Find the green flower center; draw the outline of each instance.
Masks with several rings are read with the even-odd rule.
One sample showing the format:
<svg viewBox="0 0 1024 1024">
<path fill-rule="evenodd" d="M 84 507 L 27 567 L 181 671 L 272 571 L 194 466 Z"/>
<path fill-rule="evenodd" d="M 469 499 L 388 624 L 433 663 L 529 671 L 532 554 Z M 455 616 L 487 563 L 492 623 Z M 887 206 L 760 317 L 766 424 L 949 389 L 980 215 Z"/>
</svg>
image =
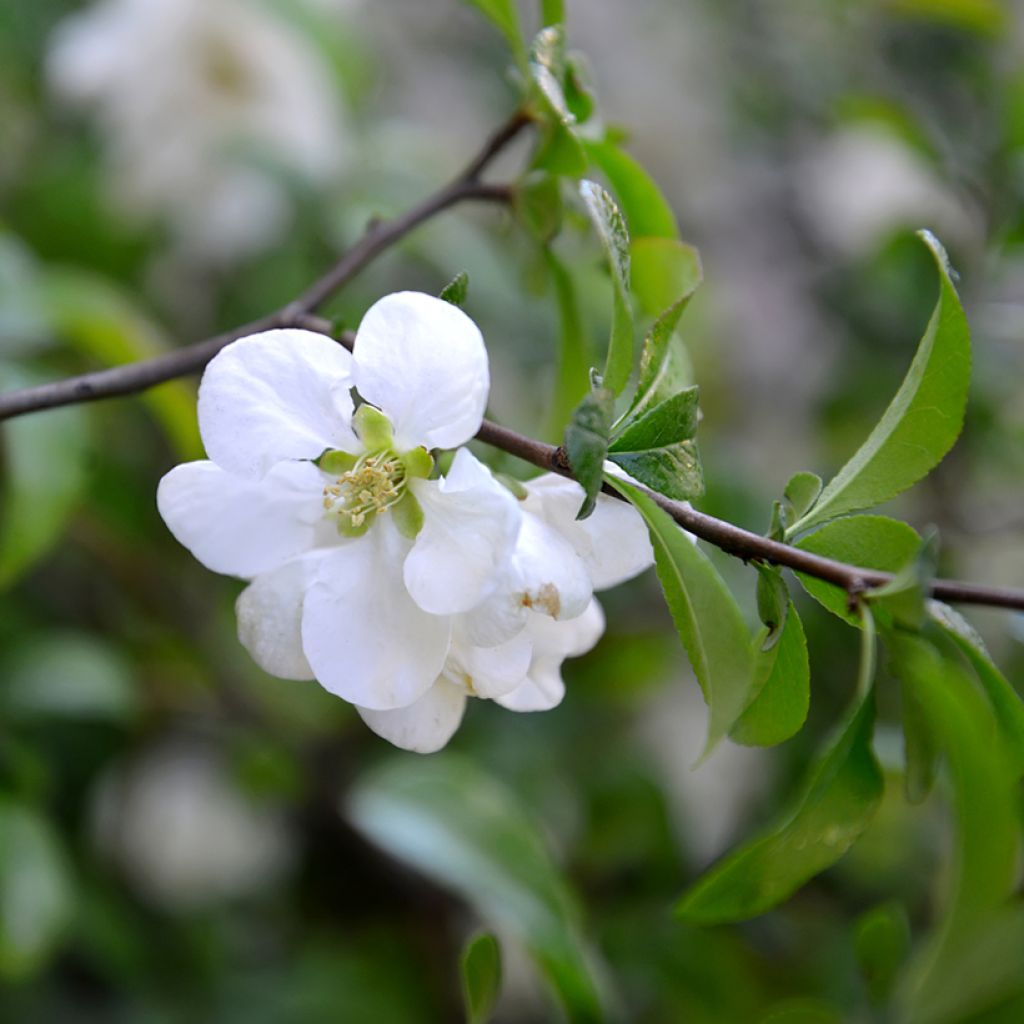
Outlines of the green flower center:
<svg viewBox="0 0 1024 1024">
<path fill-rule="evenodd" d="M 335 483 L 325 486 L 323 504 L 325 509 L 339 516 L 343 532 L 358 531 L 373 517 L 395 506 L 406 492 L 407 473 L 405 464 L 397 454 L 389 450 L 375 453 L 367 453 L 358 459 L 353 467 L 336 478 Z"/>
</svg>

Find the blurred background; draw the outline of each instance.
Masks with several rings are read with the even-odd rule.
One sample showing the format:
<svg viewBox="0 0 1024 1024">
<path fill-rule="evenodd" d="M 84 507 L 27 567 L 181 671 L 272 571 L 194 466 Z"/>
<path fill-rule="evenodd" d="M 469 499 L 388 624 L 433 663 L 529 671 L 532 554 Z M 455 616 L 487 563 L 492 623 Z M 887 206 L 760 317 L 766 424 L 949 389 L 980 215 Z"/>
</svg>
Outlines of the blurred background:
<svg viewBox="0 0 1024 1024">
<path fill-rule="evenodd" d="M 858 960 L 856 936 L 867 915 L 894 904 L 911 929 L 929 924 L 945 820 L 939 797 L 912 808 L 902 800 L 898 733 L 882 724 L 876 748 L 891 777 L 882 812 L 854 851 L 780 909 L 740 928 L 699 929 L 673 920 L 671 902 L 706 864 L 776 813 L 853 691 L 856 636 L 804 600 L 813 678 L 809 727 L 768 752 L 728 744 L 694 770 L 705 727 L 703 704 L 651 573 L 602 597 L 609 630 L 593 654 L 567 665 L 568 697 L 555 712 L 519 716 L 477 701 L 446 753 L 426 759 L 393 750 L 318 686 L 264 676 L 236 642 L 233 603 L 242 584 L 209 574 L 173 541 L 155 512 L 155 483 L 175 463 L 200 456 L 191 378 L 133 398 L 33 415 L 0 429 L 0 1021 L 412 1022 L 461 1020 L 457 955 L 466 937 L 482 924 L 499 934 L 507 968 L 499 1021 L 561 1019 L 529 955 L 537 892 L 556 903 L 572 953 L 589 963 L 623 1020 L 653 1022 L 870 1019 L 887 981 Z M 758 531 L 792 471 L 833 472 L 866 434 L 900 382 L 935 301 L 935 272 L 913 229 L 929 226 L 949 247 L 974 333 L 974 384 L 965 435 L 940 469 L 893 509 L 916 526 L 939 526 L 943 573 L 1010 585 L 1024 582 L 1024 207 L 1024 16 L 1018 5 L 988 0 L 568 0 L 568 43 L 586 55 L 605 123 L 621 126 L 703 256 L 705 279 L 683 329 L 702 391 L 706 510 Z M 454 174 L 517 104 L 502 36 L 459 0 L 14 0 L 0 7 L 0 387 L 11 388 L 155 354 L 284 305 L 358 237 L 371 216 L 399 213 Z M 549 418 L 557 316 L 539 255 L 503 211 L 460 208 L 424 226 L 345 289 L 329 312 L 351 326 L 379 294 L 407 287 L 436 293 L 461 269 L 470 271 L 468 308 L 490 345 L 494 418 L 530 432 Z M 587 332 L 596 351 L 605 335 L 609 297 L 597 250 L 568 242 Z M 1024 621 L 1002 612 L 972 615 L 1012 680 L 1024 665 Z M 720 567 L 754 614 L 752 574 L 722 557 Z M 524 153 L 514 151 L 493 172 L 514 174 Z"/>
</svg>

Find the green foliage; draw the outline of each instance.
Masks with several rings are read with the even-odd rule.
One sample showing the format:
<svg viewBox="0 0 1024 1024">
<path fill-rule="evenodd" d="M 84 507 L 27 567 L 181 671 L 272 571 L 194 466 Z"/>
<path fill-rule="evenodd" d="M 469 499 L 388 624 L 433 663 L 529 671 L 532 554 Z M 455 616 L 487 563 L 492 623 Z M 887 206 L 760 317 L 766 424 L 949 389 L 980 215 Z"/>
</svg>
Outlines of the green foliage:
<svg viewBox="0 0 1024 1024">
<path fill-rule="evenodd" d="M 970 369 L 970 336 L 965 316 L 951 277 L 952 272 L 944 249 L 930 233 L 922 232 L 921 237 L 934 256 L 940 279 L 940 296 L 911 366 L 895 397 L 866 441 L 824 489 L 815 505 L 788 532 L 795 534 L 845 514 L 878 505 L 905 490 L 928 473 L 950 449 L 961 431 L 967 399 Z"/>
<path fill-rule="evenodd" d="M 861 915 L 856 921 L 854 931 L 854 944 L 859 965 L 873 1002 L 877 1004 L 888 998 L 898 974 L 909 954 L 911 941 L 910 928 L 906 913 L 899 904 L 890 902 L 875 907 Z"/>
<path fill-rule="evenodd" d="M 769 650 L 777 643 L 786 621 L 790 604 L 788 587 L 778 567 L 761 563 L 753 563 L 757 572 L 756 600 L 759 619 L 766 628 L 767 632 L 760 648 L 763 652 Z"/>
<path fill-rule="evenodd" d="M 661 237 L 634 237 L 630 249 L 631 271 L 631 286 L 640 312 L 648 316 L 659 316 L 682 297 L 692 295 L 702 280 L 703 271 L 699 253 L 695 248 L 676 239 Z"/>
<path fill-rule="evenodd" d="M 527 57 L 516 0 L 464 0 L 476 8 L 495 25 L 505 38 L 516 61 L 520 68 L 526 69 Z"/>
<path fill-rule="evenodd" d="M 708 732 L 702 757 L 706 757 L 733 726 L 750 701 L 754 686 L 751 640 L 741 612 L 728 588 L 708 559 L 670 517 L 643 492 L 609 474 L 607 480 L 636 507 L 646 522 L 654 550 L 658 575 L 674 622 L 709 709 Z"/>
<path fill-rule="evenodd" d="M 609 193 L 592 181 L 582 181 L 579 187 L 580 195 L 603 246 L 611 269 L 613 296 L 613 309 L 611 333 L 603 378 L 605 386 L 616 394 L 620 393 L 629 381 L 633 366 L 633 321 L 629 292 L 630 270 L 629 235 L 621 213 Z"/>
<path fill-rule="evenodd" d="M 562 28 L 556 25 L 548 25 L 537 34 L 530 50 L 529 67 L 535 101 L 540 117 L 541 135 L 533 160 L 533 166 L 556 175 L 579 179 L 587 170 L 587 156 L 575 129 L 576 118 L 568 103 L 563 86 L 566 71 L 565 40 Z"/>
<path fill-rule="evenodd" d="M 545 252 L 546 264 L 549 270 L 559 317 L 555 383 L 547 436 L 560 439 L 571 419 L 573 411 L 589 391 L 591 361 L 588 343 L 582 324 L 577 293 L 572 273 L 548 248 Z"/>
<path fill-rule="evenodd" d="M 632 157 L 612 142 L 587 142 L 586 153 L 608 180 L 619 201 L 629 227 L 630 234 L 635 238 L 656 237 L 666 239 L 678 239 L 678 230 L 673 212 L 657 185 L 644 168 Z"/>
<path fill-rule="evenodd" d="M 797 733 L 806 721 L 810 698 L 810 669 L 804 628 L 795 607 L 789 602 L 782 629 L 777 632 L 777 640 L 766 650 L 767 637 L 762 630 L 763 640 L 755 653 L 754 690 L 756 695 L 730 731 L 730 738 L 739 743 L 760 746 L 772 746 L 783 742 Z"/>
<path fill-rule="evenodd" d="M 565 447 L 574 475 L 584 489 L 585 499 L 578 513 L 577 519 L 587 518 L 592 512 L 603 481 L 604 464 L 608 449 L 608 437 L 611 426 L 613 406 L 613 394 L 603 387 L 598 387 L 586 394 L 575 411 L 565 434 Z"/>
<path fill-rule="evenodd" d="M 439 298 L 461 309 L 465 304 L 467 296 L 469 283 L 468 273 L 461 271 L 445 286 L 439 294 Z"/>
<path fill-rule="evenodd" d="M 460 962 L 463 996 L 467 1024 L 485 1024 L 489 1020 L 501 987 L 501 954 L 497 939 L 491 933 L 479 933 L 468 940 L 463 950 Z"/>
<path fill-rule="evenodd" d="M 556 992 L 571 1021 L 602 1020 L 602 997 L 592 958 L 581 937 L 576 907 L 532 821 L 510 792 L 481 772 L 475 764 L 448 755 L 427 760 L 398 758 L 362 776 L 350 797 L 350 812 L 358 827 L 381 847 L 469 900 L 486 920 L 516 936 L 528 948 Z"/>
<path fill-rule="evenodd" d="M 740 920 L 760 915 L 789 897 L 799 887 L 837 861 L 864 831 L 878 806 L 885 783 L 870 745 L 875 715 L 872 688 L 875 641 L 870 615 L 864 618 L 860 683 L 854 705 L 844 726 L 807 779 L 802 794 L 790 814 L 761 835 L 743 844 L 700 878 L 683 897 L 677 910 L 686 919 L 706 924 Z"/>
<path fill-rule="evenodd" d="M 521 225 L 538 241 L 546 245 L 557 235 L 562 226 L 563 214 L 563 202 L 558 178 L 543 170 L 530 172 L 519 184 L 514 193 L 515 209 Z"/>
</svg>

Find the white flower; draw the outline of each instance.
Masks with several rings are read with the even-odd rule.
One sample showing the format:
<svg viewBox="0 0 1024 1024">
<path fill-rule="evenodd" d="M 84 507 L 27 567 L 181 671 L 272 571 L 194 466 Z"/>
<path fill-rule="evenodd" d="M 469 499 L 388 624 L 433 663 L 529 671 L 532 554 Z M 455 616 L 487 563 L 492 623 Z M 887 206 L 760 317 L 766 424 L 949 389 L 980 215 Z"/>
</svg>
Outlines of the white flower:
<svg viewBox="0 0 1024 1024">
<path fill-rule="evenodd" d="M 458 728 L 469 696 L 492 699 L 511 711 L 547 711 L 560 703 L 566 690 L 560 673 L 563 660 L 589 652 L 604 631 L 604 616 L 592 590 L 613 587 L 652 565 L 653 555 L 645 526 L 633 507 L 602 495 L 592 516 L 580 523 L 574 518 L 583 500 L 583 489 L 575 482 L 550 473 L 526 484 L 527 495 L 521 503 L 522 521 L 515 549 L 501 583 L 490 597 L 456 620 L 449 656 L 434 685 L 416 703 L 397 710 L 357 709 L 374 732 L 398 746 L 425 754 L 442 748 Z"/>
<path fill-rule="evenodd" d="M 92 107 L 105 139 L 114 180 L 112 194 L 131 214 L 167 216 L 180 242 L 205 255 L 222 258 L 260 248 L 281 232 L 290 205 L 283 180 L 269 168 L 274 164 L 317 185 L 329 180 L 340 170 L 344 119 L 329 67 L 311 44 L 265 5 L 247 0 L 102 0 L 84 13 L 71 16 L 57 28 L 48 57 L 48 74 L 58 94 L 70 102 Z"/>
<path fill-rule="evenodd" d="M 479 429 L 488 392 L 487 358 L 482 339 L 474 323 L 456 307 L 429 296 L 407 292 L 384 297 L 365 314 L 351 354 L 325 336 L 302 330 L 272 330 L 231 343 L 208 365 L 198 394 L 200 429 L 210 460 L 179 465 L 161 480 L 157 506 L 172 532 L 208 569 L 253 580 L 237 603 L 240 639 L 264 670 L 284 678 L 315 678 L 328 690 L 361 707 L 378 710 L 408 707 L 431 688 L 448 659 L 454 618 L 486 600 L 506 573 L 521 519 L 516 500 L 467 449 L 458 449 L 447 477 L 431 481 L 431 448 L 456 448 Z M 353 411 L 353 387 L 366 404 Z"/>
</svg>

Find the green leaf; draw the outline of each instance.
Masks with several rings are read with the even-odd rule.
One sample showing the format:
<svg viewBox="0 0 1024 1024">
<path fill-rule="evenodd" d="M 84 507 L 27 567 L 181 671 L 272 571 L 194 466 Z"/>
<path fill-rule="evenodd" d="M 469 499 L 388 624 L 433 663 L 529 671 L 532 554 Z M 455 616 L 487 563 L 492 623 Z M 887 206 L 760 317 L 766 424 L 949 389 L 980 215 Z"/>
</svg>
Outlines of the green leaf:
<svg viewBox="0 0 1024 1024">
<path fill-rule="evenodd" d="M 565 22 L 564 0 L 541 0 L 540 6 L 541 20 L 543 26 L 562 24 Z"/>
<path fill-rule="evenodd" d="M 70 345 L 90 358 L 106 366 L 114 366 L 150 358 L 170 351 L 173 346 L 162 330 L 124 293 L 105 280 L 84 272 L 61 269 L 49 271 L 45 279 L 43 293 L 54 330 Z M 195 387 L 181 380 L 172 380 L 145 391 L 141 400 L 148 406 L 178 455 L 184 460 L 202 458 L 203 451 L 198 432 Z"/>
<path fill-rule="evenodd" d="M 1019 694 L 994 664 L 981 636 L 956 610 L 940 602 L 932 600 L 927 605 L 929 615 L 948 635 L 966 658 L 977 676 L 987 696 L 1007 746 L 1009 755 L 1014 764 L 1017 778 L 1024 776 L 1024 705 Z"/>
<path fill-rule="evenodd" d="M 912 558 L 897 570 L 893 578 L 881 586 L 868 591 L 864 596 L 877 611 L 883 610 L 899 625 L 912 629 L 919 629 L 925 618 L 925 602 L 935 575 L 938 555 L 937 533 L 932 529 L 922 540 Z"/>
<path fill-rule="evenodd" d="M 497 939 L 490 933 L 480 933 L 470 938 L 463 950 L 460 962 L 463 998 L 467 1024 L 485 1024 L 489 1019 L 500 990 L 501 980 L 501 960 L 500 949 Z"/>
<path fill-rule="evenodd" d="M 0 798 L 0 950 L 0 977 L 9 980 L 21 979 L 38 971 L 53 952 L 69 920 L 72 907 L 72 891 L 65 857 L 53 828 L 34 809 L 6 798 Z"/>
<path fill-rule="evenodd" d="M 694 884 L 681 900 L 677 911 L 687 919 L 704 925 L 742 920 L 762 914 L 782 902 L 807 881 L 836 862 L 866 829 L 881 799 L 885 782 L 870 745 L 875 713 L 872 688 L 875 639 L 870 614 L 864 620 L 860 685 L 854 706 L 843 728 L 812 772 L 795 807 L 781 822 L 725 857 Z"/>
<path fill-rule="evenodd" d="M 572 420 L 566 429 L 564 445 L 574 475 L 585 491 L 585 500 L 576 518 L 583 519 L 591 514 L 603 482 L 603 469 L 608 447 L 613 408 L 613 395 L 605 388 L 596 388 L 585 395 L 573 414 Z"/>
<path fill-rule="evenodd" d="M 928 473 L 950 449 L 961 431 L 968 393 L 971 355 L 968 325 L 952 280 L 948 257 L 938 241 L 928 231 L 919 234 L 934 256 L 940 277 L 940 296 L 911 366 L 895 397 L 867 440 L 825 488 L 814 508 L 790 529 L 791 535 L 853 511 L 873 507 L 901 493 Z"/>
<path fill-rule="evenodd" d="M 793 475 L 788 482 L 783 493 L 783 497 L 789 504 L 790 520 L 794 522 L 804 516 L 818 498 L 822 489 L 822 481 L 820 477 L 810 471 L 800 471 Z"/>
<path fill-rule="evenodd" d="M 905 684 L 901 684 L 901 722 L 904 744 L 904 788 L 906 799 L 913 804 L 921 803 L 931 792 L 938 772 L 940 751 L 938 743 L 925 710 L 921 706 L 917 692 Z"/>
<path fill-rule="evenodd" d="M 520 221 L 527 231 L 542 244 L 547 244 L 557 235 L 561 227 L 563 215 L 563 203 L 558 179 L 545 171 L 533 171 L 524 178 L 515 189 L 514 196 L 515 211 Z"/>
<path fill-rule="evenodd" d="M 610 142 L 587 142 L 586 152 L 592 162 L 600 168 L 618 198 L 633 236 L 678 239 L 678 228 L 671 208 L 658 187 L 641 165 L 618 146 Z M 668 302 L 661 309 L 667 308 Z"/>
<path fill-rule="evenodd" d="M 469 281 L 467 272 L 463 271 L 458 273 L 440 293 L 439 298 L 459 308 L 463 307 L 467 297 Z"/>
<path fill-rule="evenodd" d="M 527 55 L 518 12 L 515 0 L 464 0 L 475 7 L 496 26 L 508 43 L 517 65 L 525 70 L 527 63 Z"/>
<path fill-rule="evenodd" d="M 936 994 L 949 991 L 948 978 L 959 973 L 962 956 L 973 947 L 1003 911 L 1015 887 L 1019 841 L 1016 788 L 1012 762 L 996 728 L 993 713 L 968 673 L 957 661 L 944 656 L 926 637 L 895 630 L 887 637 L 891 670 L 912 692 L 949 761 L 956 826 L 955 851 L 943 924 L 931 945 L 921 954 L 907 984 L 910 1001 L 929 1011 L 912 1013 L 913 1020 L 958 1020 Z"/>
<path fill-rule="evenodd" d="M 758 575 L 756 591 L 756 599 L 759 619 L 767 629 L 767 634 L 760 648 L 761 652 L 770 650 L 778 640 L 785 625 L 790 605 L 788 587 L 778 566 L 753 563 Z"/>
<path fill-rule="evenodd" d="M 540 114 L 541 138 L 532 162 L 534 167 L 547 170 L 554 174 L 578 178 L 586 172 L 588 161 L 583 145 L 575 131 L 576 120 L 567 100 L 563 87 L 566 71 L 565 45 L 563 29 L 555 24 L 542 28 L 535 38 L 530 51 L 529 70 L 535 89 Z"/>
<path fill-rule="evenodd" d="M 911 938 L 909 924 L 905 910 L 898 904 L 891 902 L 874 907 L 860 916 L 854 924 L 854 946 L 859 966 L 866 983 L 873 1003 L 880 1003 L 888 997 L 899 970 L 910 952 Z"/>
<path fill-rule="evenodd" d="M 16 419 L 5 424 L 0 439 L 0 464 L 3 468 L 0 488 L 0 589 L 10 585 L 48 552 L 61 536 L 82 495 L 87 480 L 86 463 L 89 453 L 88 421 L 83 408 L 74 406 Z M 41 379 L 19 370 L 0 367 L 0 390 L 16 389 L 42 383 Z"/>
<path fill-rule="evenodd" d="M 476 763 L 445 754 L 428 758 L 398 757 L 361 776 L 351 792 L 348 807 L 352 821 L 377 845 L 468 900 L 486 921 L 522 941 L 554 988 L 572 1021 L 595 1022 L 603 1019 L 602 993 L 593 959 L 581 936 L 577 906 L 550 856 L 533 821 L 511 792 L 480 770 Z"/>
<path fill-rule="evenodd" d="M 754 682 L 751 638 L 739 606 L 713 565 L 684 531 L 645 493 L 609 474 L 606 480 L 637 508 L 646 522 L 655 554 L 657 573 L 678 632 L 709 708 L 708 732 L 702 757 L 706 757 L 733 726 L 749 702 Z"/>
<path fill-rule="evenodd" d="M 805 633 L 795 607 L 790 603 L 778 641 L 767 650 L 758 650 L 755 656 L 755 684 L 756 696 L 730 731 L 730 739 L 745 745 L 772 746 L 783 742 L 793 736 L 803 725 L 808 714 L 810 695 L 810 671 Z"/>
<path fill-rule="evenodd" d="M 570 271 L 548 248 L 544 257 L 550 271 L 559 315 L 559 336 L 554 393 L 550 416 L 550 426 L 546 433 L 549 438 L 561 439 L 574 410 L 590 389 L 590 373 L 591 360 L 587 336 L 582 324 L 574 279 Z"/>
<path fill-rule="evenodd" d="M 694 386 L 668 399 L 642 416 L 634 419 L 609 447 L 609 458 L 642 483 L 675 500 L 691 500 L 703 493 L 703 475 L 696 444 L 692 439 L 697 427 L 699 412 L 698 405 L 699 389 Z"/>
<path fill-rule="evenodd" d="M 659 316 L 683 297 L 692 295 L 702 280 L 703 272 L 700 257 L 697 249 L 676 239 L 657 237 L 637 237 L 634 232 L 631 247 L 631 286 L 640 312 L 647 316 Z"/>
<path fill-rule="evenodd" d="M 616 394 L 620 393 L 629 381 L 633 366 L 633 323 L 629 292 L 630 269 L 629 236 L 622 216 L 612 197 L 595 182 L 581 181 L 579 190 L 588 213 L 602 242 L 610 264 L 613 290 L 613 315 L 610 341 L 604 375 L 604 385 Z"/>
<path fill-rule="evenodd" d="M 912 559 L 920 548 L 921 539 L 913 529 L 903 522 L 878 515 L 857 515 L 838 520 L 828 524 L 795 544 L 798 548 L 864 568 L 892 572 L 897 572 Z M 847 593 L 842 588 L 801 573 L 795 574 L 808 593 L 827 609 L 857 627 L 860 623 L 858 617 L 847 608 Z"/>
</svg>

